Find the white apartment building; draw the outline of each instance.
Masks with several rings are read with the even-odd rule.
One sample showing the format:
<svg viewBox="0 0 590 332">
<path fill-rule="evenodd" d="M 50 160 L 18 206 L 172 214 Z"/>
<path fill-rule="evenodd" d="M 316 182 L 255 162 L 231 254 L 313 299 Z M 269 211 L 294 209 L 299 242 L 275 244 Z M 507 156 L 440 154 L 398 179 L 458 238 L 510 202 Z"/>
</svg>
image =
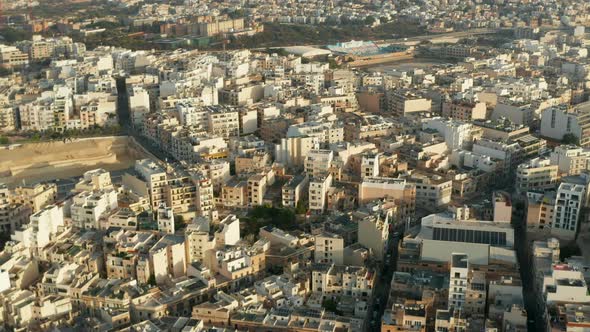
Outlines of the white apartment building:
<svg viewBox="0 0 590 332">
<path fill-rule="evenodd" d="M 305 123 L 290 125 L 287 131 L 287 138 L 307 136 L 312 137 L 317 137 L 320 143 L 330 144 L 344 141 L 344 129 L 342 125 L 334 122 L 303 122 Z"/>
<path fill-rule="evenodd" d="M 372 177 L 378 177 L 380 174 L 380 154 L 363 154 L 361 161 L 361 178 Z"/>
<path fill-rule="evenodd" d="M 0 66 L 7 68 L 19 67 L 27 65 L 29 62 L 29 58 L 28 54 L 22 52 L 17 48 L 13 46 L 4 45 L 0 44 Z"/>
<path fill-rule="evenodd" d="M 516 124 L 528 126 L 531 125 L 534 118 L 534 111 L 530 104 L 521 104 L 505 100 L 505 101 L 497 103 L 493 111 L 491 116 L 491 120 L 496 121 L 503 119 L 507 119 Z"/>
<path fill-rule="evenodd" d="M 299 244 L 299 238 L 291 234 L 273 226 L 270 225 L 260 228 L 259 232 L 259 236 L 269 241 L 270 245 L 274 245 L 283 246 L 294 248 Z"/>
<path fill-rule="evenodd" d="M 168 234 L 174 234 L 175 230 L 174 215 L 172 209 L 163 205 L 161 205 L 156 212 L 157 217 L 158 231 Z"/>
<path fill-rule="evenodd" d="M 76 184 L 74 190 L 77 191 L 83 191 L 104 190 L 113 188 L 110 173 L 103 169 L 96 169 L 88 171 L 83 174 L 83 178 Z"/>
<path fill-rule="evenodd" d="M 129 105 L 129 109 L 132 125 L 140 129 L 143 123 L 144 116 L 150 112 L 150 99 L 148 91 L 142 87 L 138 86 L 132 86 L 128 93 Z"/>
<path fill-rule="evenodd" d="M 327 190 L 331 187 L 332 183 L 332 174 L 327 175 L 315 178 L 311 178 L 309 184 L 309 192 L 308 196 L 309 200 L 309 210 L 315 213 L 320 214 L 324 212 L 327 206 Z"/>
<path fill-rule="evenodd" d="M 304 167 L 305 172 L 312 177 L 318 177 L 327 174 L 330 167 L 334 158 L 334 154 L 332 150 L 315 149 L 308 152 L 305 160 Z"/>
<path fill-rule="evenodd" d="M 389 228 L 391 220 L 391 213 L 387 211 L 387 213 L 372 215 L 366 217 L 358 221 L 358 243 L 370 250 L 370 251 L 374 258 L 380 261 L 384 260 L 389 238 Z"/>
<path fill-rule="evenodd" d="M 416 184 L 406 181 L 406 179 L 381 177 L 365 177 L 359 186 L 359 203 L 364 204 L 377 199 L 382 199 L 386 197 L 394 200 L 406 209 L 406 213 L 411 213 L 414 211 L 416 202 Z"/>
<path fill-rule="evenodd" d="M 505 169 L 509 169 L 515 163 L 519 160 L 522 149 L 518 143 L 514 142 L 506 142 L 493 140 L 482 138 L 473 144 L 472 152 L 476 154 L 489 156 L 494 159 L 503 161 Z"/>
<path fill-rule="evenodd" d="M 338 296 L 351 296 L 357 298 L 367 298 L 373 295 L 373 287 L 375 280 L 375 273 L 369 270 L 365 267 L 359 267 L 328 264 L 319 264 L 313 267 L 312 274 L 312 291 L 320 293 L 325 297 Z"/>
<path fill-rule="evenodd" d="M 552 163 L 549 159 L 539 157 L 530 160 L 518 165 L 516 172 L 516 188 L 517 192 L 522 193 L 533 190 L 543 190 L 553 188 L 556 186 L 559 180 L 558 166 Z"/>
<path fill-rule="evenodd" d="M 320 263 L 342 265 L 344 262 L 344 242 L 343 238 L 339 235 L 327 232 L 323 232 L 315 236 L 315 247 L 314 260 L 316 263 Z"/>
<path fill-rule="evenodd" d="M 318 149 L 321 141 L 320 138 L 313 136 L 300 136 L 294 137 L 282 138 L 280 143 L 275 145 L 275 158 L 276 162 L 292 167 L 303 167 L 307 154 L 313 149 Z"/>
<path fill-rule="evenodd" d="M 205 108 L 201 107 L 190 101 L 186 100 L 176 102 L 176 111 L 179 117 L 180 123 L 185 126 L 195 127 L 199 129 L 206 130 L 208 129 L 208 112 Z"/>
<path fill-rule="evenodd" d="M 240 223 L 239 219 L 236 215 L 230 214 L 220 221 L 218 226 L 220 227 L 218 231 L 215 234 L 216 247 L 221 248 L 225 246 L 233 246 L 237 244 L 240 240 Z"/>
<path fill-rule="evenodd" d="M 296 207 L 298 203 L 303 197 L 307 191 L 306 190 L 309 183 L 309 176 L 306 174 L 298 174 L 289 180 L 282 188 L 282 202 L 283 206 L 288 207 Z"/>
<path fill-rule="evenodd" d="M 100 229 L 100 224 L 99 222 L 101 218 L 106 218 L 110 212 L 115 210 L 118 206 L 117 197 L 117 192 L 113 190 L 101 190 L 99 191 L 84 191 L 75 196 L 74 196 L 72 204 L 70 208 L 72 221 L 75 226 L 84 229 Z"/>
<path fill-rule="evenodd" d="M 197 218 L 192 223 L 188 224 L 184 232 L 186 251 L 186 263 L 189 265 L 194 262 L 204 262 L 206 252 L 215 248 L 215 242 L 214 235 L 210 234 L 210 225 L 209 220 L 202 218 Z"/>
<path fill-rule="evenodd" d="M 469 148 L 473 140 L 472 132 L 473 128 L 472 124 L 453 120 L 448 120 L 438 117 L 423 119 L 422 126 L 422 130 L 436 130 L 444 139 L 449 150 Z"/>
<path fill-rule="evenodd" d="M 587 285 L 582 272 L 575 269 L 571 266 L 563 264 L 553 266 L 551 273 L 543 278 L 543 294 L 547 304 L 575 303 L 586 304 L 590 303 L 590 295 L 588 295 Z"/>
<path fill-rule="evenodd" d="M 452 307 L 456 309 L 461 309 L 465 302 L 465 297 L 467 290 L 468 284 L 469 262 L 468 255 L 460 253 L 453 253 L 451 259 L 449 286 L 449 295 L 448 299 L 449 307 Z"/>
<path fill-rule="evenodd" d="M 559 237 L 574 239 L 577 231 L 581 211 L 584 206 L 586 190 L 586 185 L 562 182 L 557 189 L 554 213 L 554 217 L 551 230 L 552 235 Z"/>
<path fill-rule="evenodd" d="M 167 234 L 158 241 L 149 251 L 150 270 L 153 271 L 157 284 L 161 284 L 170 278 L 177 278 L 185 275 L 186 271 L 186 263 L 185 240 L 183 236 L 179 236 Z"/>
<path fill-rule="evenodd" d="M 550 155 L 551 164 L 557 165 L 560 173 L 564 175 L 577 175 L 586 170 L 590 170 L 590 149 L 586 149 L 573 145 L 559 145 L 553 150 Z"/>
<path fill-rule="evenodd" d="M 550 107 L 542 111 L 540 132 L 542 136 L 550 138 L 559 141 L 563 139 L 564 135 L 568 134 L 572 134 L 579 140 L 579 144 L 585 148 L 590 148 L 590 101 L 577 105 L 572 108 L 565 106 Z"/>
<path fill-rule="evenodd" d="M 238 109 L 224 108 L 213 106 L 207 107 L 208 127 L 208 132 L 215 136 L 218 136 L 226 138 L 237 136 L 240 134 L 240 119 Z"/>
<path fill-rule="evenodd" d="M 415 183 L 416 195 L 415 194 L 416 205 L 427 209 L 434 210 L 451 202 L 452 188 L 452 180 L 445 179 L 438 175 L 415 174 L 417 173 L 411 175 L 410 181 Z"/>
<path fill-rule="evenodd" d="M 62 207 L 55 205 L 51 205 L 30 216 L 30 223 L 23 228 L 15 231 L 16 232 L 10 236 L 13 241 L 21 242 L 26 248 L 35 249 L 42 248 L 49 244 L 53 236 L 55 236 L 64 225 L 64 213 Z"/>
</svg>

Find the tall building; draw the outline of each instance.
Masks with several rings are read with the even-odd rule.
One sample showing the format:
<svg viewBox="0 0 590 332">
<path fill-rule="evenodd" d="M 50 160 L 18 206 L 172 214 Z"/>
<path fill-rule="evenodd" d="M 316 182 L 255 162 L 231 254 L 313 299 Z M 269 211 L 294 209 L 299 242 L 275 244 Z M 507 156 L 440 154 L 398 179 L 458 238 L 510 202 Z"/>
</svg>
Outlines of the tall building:
<svg viewBox="0 0 590 332">
<path fill-rule="evenodd" d="M 449 285 L 449 295 L 448 299 L 449 307 L 453 307 L 455 309 L 461 309 L 465 302 L 468 283 L 469 263 L 468 255 L 460 253 L 453 253 L 451 259 Z"/>
<path fill-rule="evenodd" d="M 554 218 L 552 224 L 551 233 L 556 236 L 563 237 L 571 239 L 575 238 L 582 209 L 584 206 L 586 191 L 586 186 L 581 184 L 562 182 L 559 186 L 556 193 L 555 201 Z"/>
<path fill-rule="evenodd" d="M 559 178 L 558 166 L 552 163 L 551 160 L 538 157 L 518 165 L 516 172 L 516 188 L 517 192 L 522 193 L 533 190 L 543 190 L 553 188 L 557 185 Z"/>
<path fill-rule="evenodd" d="M 320 214 L 324 212 L 327 206 L 327 193 L 332 184 L 332 175 L 328 174 L 323 176 L 310 179 L 309 186 L 309 210 L 316 213 Z"/>
<path fill-rule="evenodd" d="M 315 236 L 315 246 L 314 259 L 316 263 L 321 263 L 341 265 L 344 263 L 344 242 L 343 238 L 339 235 L 327 232 L 323 232 Z"/>
<path fill-rule="evenodd" d="M 590 102 L 585 102 L 572 107 L 564 106 L 547 108 L 542 112 L 541 121 L 541 127 L 540 132 L 542 136 L 556 140 L 561 141 L 565 135 L 572 134 L 578 141 L 580 146 L 586 148 L 590 148 Z"/>
</svg>

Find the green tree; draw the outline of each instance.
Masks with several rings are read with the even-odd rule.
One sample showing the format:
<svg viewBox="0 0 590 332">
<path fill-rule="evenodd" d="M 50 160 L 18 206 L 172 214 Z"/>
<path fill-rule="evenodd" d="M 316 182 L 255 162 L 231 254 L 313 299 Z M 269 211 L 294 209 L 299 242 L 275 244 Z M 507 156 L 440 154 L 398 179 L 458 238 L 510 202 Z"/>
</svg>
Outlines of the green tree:
<svg viewBox="0 0 590 332">
<path fill-rule="evenodd" d="M 562 143 L 565 144 L 579 144 L 579 140 L 577 136 L 571 133 L 569 133 L 562 136 Z"/>
<path fill-rule="evenodd" d="M 339 312 L 337 308 L 338 303 L 338 299 L 329 298 L 325 298 L 322 303 L 322 307 L 327 310 L 334 313 L 339 314 Z"/>
<path fill-rule="evenodd" d="M 9 141 L 8 137 L 4 136 L 0 136 L 0 145 L 5 145 L 10 144 L 10 139 Z"/>
<path fill-rule="evenodd" d="M 296 214 L 299 215 L 305 214 L 307 211 L 307 204 L 303 200 L 299 200 L 297 203 L 295 211 Z"/>
<path fill-rule="evenodd" d="M 375 23 L 376 19 L 372 16 L 367 16 L 364 21 L 365 21 L 365 24 L 370 26 Z"/>
<path fill-rule="evenodd" d="M 18 41 L 27 40 L 31 39 L 31 33 L 28 32 L 23 30 L 11 28 L 9 27 L 5 27 L 1 30 L 0 31 L 0 35 L 5 38 L 4 39 L 5 41 L 9 43 L 13 43 Z"/>
<path fill-rule="evenodd" d="M 148 284 L 154 286 L 156 286 L 156 282 L 155 275 L 153 274 L 151 274 L 147 281 Z"/>
<path fill-rule="evenodd" d="M 186 226 L 183 216 L 179 215 L 175 215 L 174 218 L 174 222 L 175 230 L 177 230 L 184 229 Z"/>
</svg>

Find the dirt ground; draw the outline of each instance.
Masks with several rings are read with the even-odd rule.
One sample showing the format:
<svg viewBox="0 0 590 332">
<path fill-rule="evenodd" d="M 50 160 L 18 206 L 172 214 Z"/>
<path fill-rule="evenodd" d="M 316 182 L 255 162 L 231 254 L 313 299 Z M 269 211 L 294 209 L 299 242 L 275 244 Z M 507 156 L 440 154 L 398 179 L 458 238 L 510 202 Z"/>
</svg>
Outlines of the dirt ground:
<svg viewBox="0 0 590 332">
<path fill-rule="evenodd" d="M 102 137 L 96 138 L 83 139 L 65 143 L 61 141 L 23 144 L 10 150 L 0 150 L 0 181 L 9 185 L 20 183 L 25 179 L 28 183 L 32 182 L 68 178 L 82 175 L 85 171 L 97 168 L 104 168 L 110 171 L 124 169 L 133 165 L 135 160 L 144 157 L 132 147 L 127 137 Z"/>
</svg>

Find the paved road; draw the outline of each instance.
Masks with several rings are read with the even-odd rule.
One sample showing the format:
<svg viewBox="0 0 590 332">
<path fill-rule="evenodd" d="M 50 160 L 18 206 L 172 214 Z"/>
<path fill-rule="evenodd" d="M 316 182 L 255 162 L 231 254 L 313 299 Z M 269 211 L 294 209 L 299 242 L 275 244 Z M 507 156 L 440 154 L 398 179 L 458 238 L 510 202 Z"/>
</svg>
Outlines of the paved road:
<svg viewBox="0 0 590 332">
<path fill-rule="evenodd" d="M 378 278 L 373 291 L 373 297 L 368 309 L 366 331 L 380 331 L 381 327 L 381 318 L 387 305 L 391 282 L 393 274 L 396 270 L 397 262 L 399 237 L 393 237 L 394 233 L 402 234 L 402 227 L 400 226 L 390 232 L 390 239 L 386 253 L 386 257 L 382 266 L 377 268 L 381 268 L 381 273 L 378 273 Z"/>
</svg>

